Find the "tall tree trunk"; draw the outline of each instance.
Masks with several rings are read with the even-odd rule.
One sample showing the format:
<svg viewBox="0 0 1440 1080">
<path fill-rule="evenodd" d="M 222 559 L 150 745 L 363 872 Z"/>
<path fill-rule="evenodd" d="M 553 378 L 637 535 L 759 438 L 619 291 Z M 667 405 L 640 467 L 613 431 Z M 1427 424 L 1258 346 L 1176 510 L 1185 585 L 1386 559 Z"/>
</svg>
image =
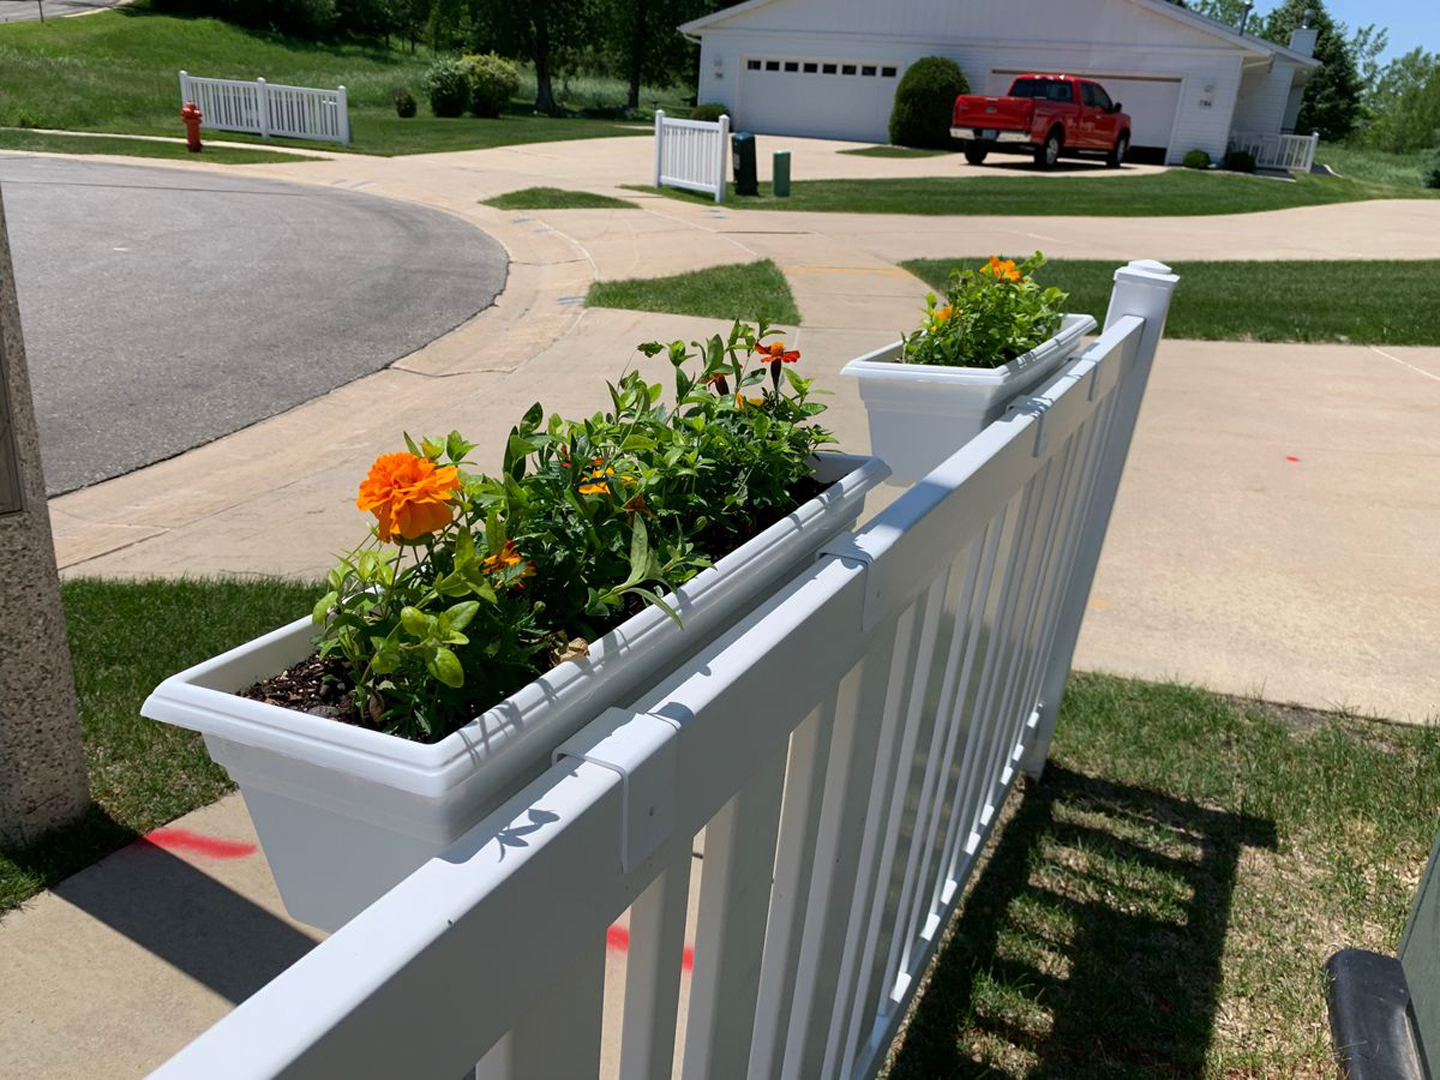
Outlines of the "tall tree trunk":
<svg viewBox="0 0 1440 1080">
<path fill-rule="evenodd" d="M 537 11 L 534 18 L 534 60 L 536 71 L 537 92 L 535 106 L 536 110 L 552 115 L 558 112 L 553 92 L 548 21 L 543 11 Z"/>
<path fill-rule="evenodd" d="M 638 110 L 644 62 L 647 47 L 648 15 L 649 0 L 634 0 L 635 20 L 629 57 L 629 80 L 628 109 Z"/>
</svg>

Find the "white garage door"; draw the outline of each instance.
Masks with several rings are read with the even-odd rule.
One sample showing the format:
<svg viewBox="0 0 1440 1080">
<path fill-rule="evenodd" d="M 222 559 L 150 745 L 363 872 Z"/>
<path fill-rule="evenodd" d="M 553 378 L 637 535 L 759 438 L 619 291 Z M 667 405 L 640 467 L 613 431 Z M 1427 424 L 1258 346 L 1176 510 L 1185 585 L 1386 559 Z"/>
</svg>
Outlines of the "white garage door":
<svg viewBox="0 0 1440 1080">
<path fill-rule="evenodd" d="M 1181 90 L 1180 78 L 1132 76 L 1074 71 L 1066 73 L 1094 80 L 1104 86 L 1112 101 L 1118 101 L 1132 120 L 1132 144 L 1138 147 L 1166 148 L 1170 146 Z M 1017 74 L 1029 73 L 1011 69 L 991 71 L 986 92 L 992 95 L 1004 94 Z"/>
<path fill-rule="evenodd" d="M 899 66 L 870 60 L 759 56 L 742 60 L 739 100 L 732 128 L 759 133 L 877 141 L 886 142 L 890 111 L 900 72 Z"/>
</svg>

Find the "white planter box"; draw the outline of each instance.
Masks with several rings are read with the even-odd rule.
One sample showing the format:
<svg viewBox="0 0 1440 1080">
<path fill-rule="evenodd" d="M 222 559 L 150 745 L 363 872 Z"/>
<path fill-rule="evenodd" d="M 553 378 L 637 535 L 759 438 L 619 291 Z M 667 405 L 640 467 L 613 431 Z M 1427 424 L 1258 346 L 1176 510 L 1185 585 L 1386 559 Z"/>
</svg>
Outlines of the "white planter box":
<svg viewBox="0 0 1440 1080">
<path fill-rule="evenodd" d="M 1097 325 L 1091 315 L 1065 315 L 1057 335 L 999 368 L 956 367 L 899 363 L 904 343 L 896 342 L 847 363 L 841 374 L 856 376 L 869 421 L 872 452 L 891 467 L 890 485 L 911 486 L 1000 416 L 1015 398 L 1035 388 L 1077 350 L 1083 336 Z"/>
<path fill-rule="evenodd" d="M 877 458 L 818 454 L 813 476 L 829 488 L 680 587 L 672 603 L 685 623 L 682 630 L 657 608 L 648 607 L 593 644 L 586 659 L 562 663 L 445 739 L 428 745 L 238 696 L 235 692 L 285 670 L 311 653 L 315 627 L 308 616 L 165 680 L 142 705 L 142 715 L 203 733 L 208 751 L 240 787 L 288 912 L 298 920 L 328 930 L 341 925 L 463 834 L 495 806 L 549 764 L 551 750 L 605 709 L 630 703 L 754 607 L 815 556 L 816 550 L 855 523 L 867 495 L 889 472 Z"/>
</svg>

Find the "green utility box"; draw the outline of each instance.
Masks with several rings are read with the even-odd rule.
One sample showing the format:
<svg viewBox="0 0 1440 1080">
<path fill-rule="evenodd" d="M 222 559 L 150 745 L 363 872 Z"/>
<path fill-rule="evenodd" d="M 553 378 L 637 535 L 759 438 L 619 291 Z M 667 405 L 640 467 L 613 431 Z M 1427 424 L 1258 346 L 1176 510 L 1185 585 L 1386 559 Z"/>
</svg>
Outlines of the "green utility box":
<svg viewBox="0 0 1440 1080">
<path fill-rule="evenodd" d="M 773 181 L 772 186 L 773 194 L 778 197 L 788 197 L 790 193 L 790 180 L 791 176 L 790 161 L 790 153 L 787 149 L 773 152 Z"/>
<path fill-rule="evenodd" d="M 755 137 L 749 132 L 738 132 L 732 136 L 732 153 L 733 175 L 736 195 L 758 195 Z"/>
</svg>

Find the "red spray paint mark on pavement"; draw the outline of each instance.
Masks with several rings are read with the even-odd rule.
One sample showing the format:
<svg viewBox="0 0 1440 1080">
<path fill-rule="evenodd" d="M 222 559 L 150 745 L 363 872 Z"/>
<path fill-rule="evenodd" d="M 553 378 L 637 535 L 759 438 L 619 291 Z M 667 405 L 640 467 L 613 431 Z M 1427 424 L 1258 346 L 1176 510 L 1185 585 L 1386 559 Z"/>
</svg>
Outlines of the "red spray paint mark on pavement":
<svg viewBox="0 0 1440 1080">
<path fill-rule="evenodd" d="M 607 930 L 607 948 L 619 951 L 628 951 L 629 941 L 628 929 L 614 924 Z M 682 950 L 682 970 L 688 971 L 692 970 L 694 961 L 693 948 L 687 944 Z"/>
<path fill-rule="evenodd" d="M 1300 459 L 1296 456 L 1291 455 L 1287 455 L 1286 460 L 1292 462 L 1298 462 Z"/>
<path fill-rule="evenodd" d="M 184 851 L 221 859 L 243 858 L 256 852 L 256 845 L 248 843 L 210 837 L 181 828 L 162 828 L 151 832 L 140 840 L 169 851 Z"/>
</svg>

